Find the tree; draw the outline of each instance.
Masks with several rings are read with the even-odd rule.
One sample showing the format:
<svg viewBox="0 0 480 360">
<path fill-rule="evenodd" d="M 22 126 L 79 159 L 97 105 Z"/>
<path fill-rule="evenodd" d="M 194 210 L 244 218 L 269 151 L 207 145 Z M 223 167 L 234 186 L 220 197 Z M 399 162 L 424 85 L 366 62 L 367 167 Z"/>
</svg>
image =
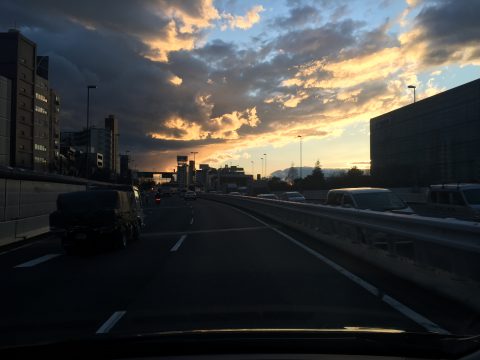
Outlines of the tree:
<svg viewBox="0 0 480 360">
<path fill-rule="evenodd" d="M 296 168 L 294 167 L 294 163 L 292 163 L 290 168 L 285 179 L 287 183 L 291 185 L 294 184 L 296 178 L 297 179 L 298 177 L 298 172 Z"/>
<path fill-rule="evenodd" d="M 359 169 L 355 166 L 352 167 L 352 168 L 348 170 L 347 175 L 347 176 L 352 178 L 359 177 L 364 175 L 362 170 Z"/>
<path fill-rule="evenodd" d="M 325 188 L 325 177 L 323 172 L 321 168 L 320 162 L 317 160 L 311 175 L 306 176 L 298 185 L 300 185 L 302 189 L 311 190 L 315 190 Z"/>
</svg>

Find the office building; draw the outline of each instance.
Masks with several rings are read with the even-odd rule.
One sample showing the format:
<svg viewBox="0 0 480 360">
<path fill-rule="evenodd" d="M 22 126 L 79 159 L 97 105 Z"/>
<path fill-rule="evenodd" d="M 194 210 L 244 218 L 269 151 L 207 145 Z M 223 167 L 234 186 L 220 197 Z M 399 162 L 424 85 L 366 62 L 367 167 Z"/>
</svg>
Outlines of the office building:
<svg viewBox="0 0 480 360">
<path fill-rule="evenodd" d="M 372 176 L 385 186 L 424 186 L 439 183 L 480 181 L 480 79 L 468 83 L 390 112 L 372 119 L 370 123 L 371 171 Z"/>
<path fill-rule="evenodd" d="M 225 165 L 225 168 L 219 168 L 216 173 L 211 177 L 210 182 L 213 189 L 218 190 L 224 192 L 237 191 L 241 188 L 246 188 L 250 186 L 253 181 L 253 175 L 246 175 L 243 168 L 235 166 L 231 166 Z"/>
<path fill-rule="evenodd" d="M 33 135 L 34 149 L 33 153 L 34 159 L 34 170 L 38 171 L 47 172 L 49 169 L 50 147 L 50 100 L 49 102 L 50 93 L 48 81 L 48 57 L 39 57 L 37 59 L 37 72 L 35 80 L 34 118 L 34 137 Z"/>
<path fill-rule="evenodd" d="M 25 37 L 18 30 L 11 30 L 6 33 L 0 33 L 0 75 L 8 79 L 11 83 L 11 106 L 8 144 L 9 142 L 9 159 L 8 164 L 13 167 L 20 167 L 44 172 L 51 171 L 58 171 L 59 161 L 59 123 L 58 114 L 60 105 L 56 93 L 52 99 L 52 90 L 49 86 L 49 56 L 36 56 L 36 44 Z M 0 147 L 4 145 L 6 139 L 2 138 L 2 143 Z"/>
<path fill-rule="evenodd" d="M 10 162 L 10 136 L 11 118 L 12 96 L 12 84 L 11 80 L 5 77 L 0 76 L 0 166 L 9 166 Z"/>
<path fill-rule="evenodd" d="M 49 160 L 50 171 L 58 172 L 60 167 L 60 125 L 59 121 L 60 103 L 60 98 L 54 90 L 50 88 L 49 97 Z"/>
<path fill-rule="evenodd" d="M 191 160 L 189 161 L 188 172 L 188 186 L 194 186 L 195 184 L 195 161 Z"/>
<path fill-rule="evenodd" d="M 16 30 L 11 30 L 6 33 L 0 33 L 0 75 L 11 80 L 11 95 L 12 101 L 10 131 L 10 166 L 33 169 L 34 151 L 34 144 L 33 140 L 34 130 L 34 107 L 36 71 L 36 44 L 25 37 Z"/>
<path fill-rule="evenodd" d="M 187 175 L 187 170 L 188 156 L 186 156 L 180 155 L 182 156 L 177 156 L 177 178 L 178 188 L 181 189 L 185 189 L 187 186 L 187 180 L 188 182 Z"/>
<path fill-rule="evenodd" d="M 118 121 L 114 115 L 109 115 L 105 120 L 105 130 L 109 131 L 111 140 L 109 144 L 109 148 L 107 153 L 104 155 L 109 158 L 107 160 L 106 158 L 107 166 L 114 174 L 120 174 L 119 142 Z"/>
</svg>

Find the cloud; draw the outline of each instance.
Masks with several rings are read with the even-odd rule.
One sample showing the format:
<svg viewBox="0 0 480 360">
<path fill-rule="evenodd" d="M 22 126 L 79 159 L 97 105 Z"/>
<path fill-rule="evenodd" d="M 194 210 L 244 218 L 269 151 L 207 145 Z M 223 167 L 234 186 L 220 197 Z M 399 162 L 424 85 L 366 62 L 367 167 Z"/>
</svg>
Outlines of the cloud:
<svg viewBox="0 0 480 360">
<path fill-rule="evenodd" d="M 295 28 L 304 27 L 314 25 L 319 21 L 320 21 L 321 17 L 319 10 L 315 7 L 310 5 L 299 5 L 301 6 L 294 7 L 289 10 L 289 16 L 284 16 L 278 17 L 272 22 L 272 26 L 281 30 L 289 30 Z"/>
<path fill-rule="evenodd" d="M 225 31 L 228 27 L 231 29 L 240 28 L 238 29 L 246 30 L 250 28 L 254 25 L 260 21 L 260 13 L 265 10 L 262 5 L 257 5 L 248 10 L 244 16 L 234 15 L 227 13 L 222 14 L 222 18 L 226 21 L 226 24 L 222 25 L 221 29 Z"/>
<path fill-rule="evenodd" d="M 290 143 L 298 134 L 320 139 L 339 137 L 347 124 L 367 122 L 370 118 L 411 102 L 411 93 L 405 86 L 416 83 L 419 99 L 443 90 L 436 78 L 439 65 L 479 64 L 479 27 L 472 14 L 480 13 L 477 2 L 439 0 L 410 4 L 412 10 L 404 19 L 406 27 L 395 26 L 402 19 L 394 17 L 375 27 L 365 21 L 354 20 L 348 16 L 345 0 L 290 1 L 286 13 L 269 21 L 266 33 L 246 43 L 209 38 L 212 27 L 248 28 L 263 21 L 262 6 L 253 7 L 244 16 L 232 15 L 209 1 L 146 0 L 133 2 L 108 0 L 100 2 L 85 0 L 80 3 L 54 1 L 4 0 L 0 14 L 0 26 L 8 29 L 15 18 L 26 36 L 37 42 L 39 54 L 49 55 L 51 59 L 50 83 L 61 94 L 61 124 L 63 130 L 81 129 L 85 122 L 86 83 L 99 85 L 91 94 L 91 120 L 100 127 L 105 116 L 113 112 L 119 118 L 121 148 L 137 153 L 137 166 L 173 168 L 176 154 L 199 151 L 198 160 L 246 159 L 252 148 L 265 145 L 280 147 Z"/>
</svg>

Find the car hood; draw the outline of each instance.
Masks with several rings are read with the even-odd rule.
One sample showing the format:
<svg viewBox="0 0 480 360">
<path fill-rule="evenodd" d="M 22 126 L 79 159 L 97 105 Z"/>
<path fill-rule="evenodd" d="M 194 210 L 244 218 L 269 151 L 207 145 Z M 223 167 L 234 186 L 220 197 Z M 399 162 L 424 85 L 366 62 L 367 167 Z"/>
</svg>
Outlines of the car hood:
<svg viewBox="0 0 480 360">
<path fill-rule="evenodd" d="M 479 349 L 480 341 L 479 337 L 467 337 L 429 333 L 410 333 L 397 329 L 347 327 L 338 329 L 266 329 L 262 328 L 246 329 L 202 329 L 183 331 L 168 331 L 146 334 L 123 335 L 103 334 L 87 338 L 40 344 L 5 348 L 0 349 L 0 357 L 5 358 L 36 356 L 78 358 L 93 357 L 98 358 L 137 357 L 173 355 L 252 354 L 266 353 L 279 354 L 304 354 L 308 353 L 400 356 L 407 357 L 423 357 L 451 359 L 462 357 Z"/>
</svg>

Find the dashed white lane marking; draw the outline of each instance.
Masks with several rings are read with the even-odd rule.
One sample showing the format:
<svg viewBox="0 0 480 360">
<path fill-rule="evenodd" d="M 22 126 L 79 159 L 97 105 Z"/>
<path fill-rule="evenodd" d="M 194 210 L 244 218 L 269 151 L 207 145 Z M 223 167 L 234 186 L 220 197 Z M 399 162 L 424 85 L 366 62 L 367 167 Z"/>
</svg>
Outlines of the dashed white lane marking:
<svg viewBox="0 0 480 360">
<path fill-rule="evenodd" d="M 56 257 L 60 256 L 60 254 L 48 254 L 40 257 L 21 264 L 15 266 L 15 268 L 33 267 L 39 264 L 47 261 Z"/>
<path fill-rule="evenodd" d="M 108 333 L 123 316 L 125 315 L 126 311 L 115 311 L 105 323 L 96 331 L 96 334 L 101 334 Z"/>
<path fill-rule="evenodd" d="M 435 333 L 447 335 L 451 333 L 442 328 L 438 325 L 397 300 L 388 295 L 373 285 L 350 272 L 341 266 L 312 249 L 280 230 L 270 225 L 258 218 L 248 213 L 237 208 L 234 208 L 238 211 L 264 225 L 303 249 L 312 255 L 316 257 L 369 292 L 378 297 L 384 302 L 402 314 L 415 322 L 429 331 Z"/>
<path fill-rule="evenodd" d="M 183 235 L 182 235 L 180 239 L 177 242 L 171 249 L 170 251 L 172 252 L 176 252 L 182 244 L 185 239 L 188 236 L 185 234 Z"/>
<path fill-rule="evenodd" d="M 192 225 L 194 221 L 193 215 L 190 222 L 190 225 Z"/>
</svg>

